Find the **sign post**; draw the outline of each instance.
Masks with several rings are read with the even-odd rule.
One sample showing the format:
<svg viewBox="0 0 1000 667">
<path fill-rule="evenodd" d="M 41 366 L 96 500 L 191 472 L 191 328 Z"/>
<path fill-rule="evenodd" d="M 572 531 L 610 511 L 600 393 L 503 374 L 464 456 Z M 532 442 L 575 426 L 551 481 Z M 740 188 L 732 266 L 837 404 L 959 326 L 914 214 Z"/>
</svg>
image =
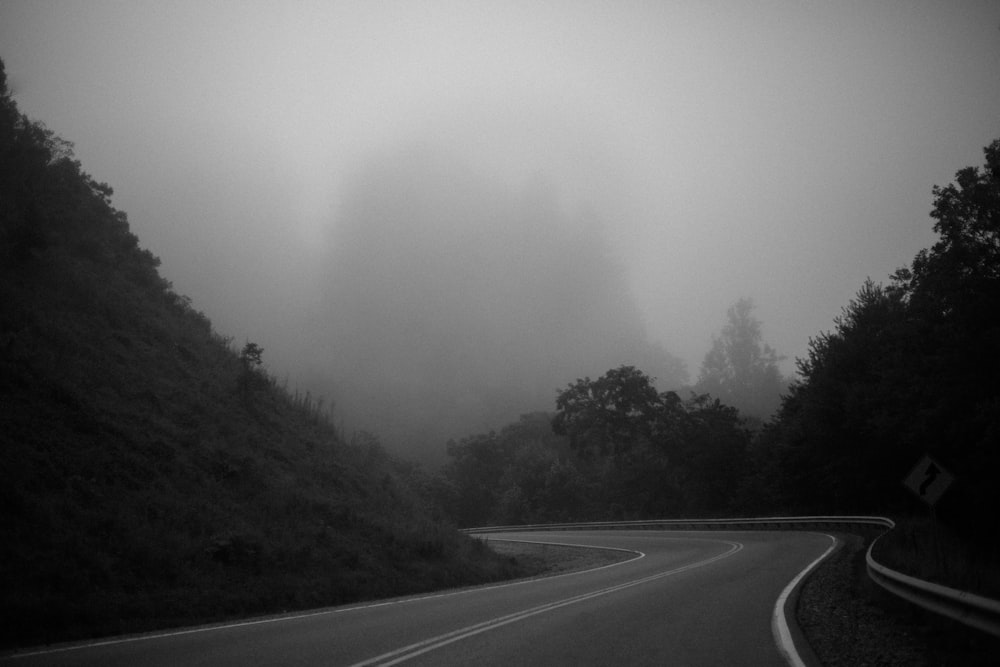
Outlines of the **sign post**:
<svg viewBox="0 0 1000 667">
<path fill-rule="evenodd" d="M 905 479 L 903 484 L 929 506 L 933 508 L 940 498 L 954 481 L 955 477 L 929 455 L 925 455 L 916 465 Z"/>
</svg>

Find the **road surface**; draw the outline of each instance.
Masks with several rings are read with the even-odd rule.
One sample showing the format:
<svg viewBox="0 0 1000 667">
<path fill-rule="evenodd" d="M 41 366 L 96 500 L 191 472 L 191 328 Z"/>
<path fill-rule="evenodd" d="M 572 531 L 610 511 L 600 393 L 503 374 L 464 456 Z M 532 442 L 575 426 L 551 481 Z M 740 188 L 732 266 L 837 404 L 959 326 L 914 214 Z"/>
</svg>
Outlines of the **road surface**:
<svg viewBox="0 0 1000 667">
<path fill-rule="evenodd" d="M 4 664 L 29 665 L 324 665 L 636 665 L 787 665 L 771 628 L 776 602 L 790 583 L 831 546 L 831 537 L 808 532 L 698 532 L 606 530 L 510 533 L 487 536 L 491 539 L 516 539 L 612 547 L 636 551 L 630 560 L 598 569 L 535 580 L 326 609 L 292 615 L 108 641 L 7 658 Z"/>
</svg>

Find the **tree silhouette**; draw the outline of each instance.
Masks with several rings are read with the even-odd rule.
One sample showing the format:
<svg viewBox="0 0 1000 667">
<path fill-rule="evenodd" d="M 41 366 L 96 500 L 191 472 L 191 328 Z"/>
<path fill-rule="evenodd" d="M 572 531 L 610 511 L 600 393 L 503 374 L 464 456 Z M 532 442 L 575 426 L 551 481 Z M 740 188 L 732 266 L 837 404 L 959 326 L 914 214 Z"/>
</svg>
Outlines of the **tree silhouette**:
<svg viewBox="0 0 1000 667">
<path fill-rule="evenodd" d="M 262 366 L 262 360 L 263 348 L 255 343 L 247 341 L 240 354 L 240 360 L 246 372 L 251 372 Z"/>
<path fill-rule="evenodd" d="M 248 398 L 248 393 L 250 389 L 259 378 L 257 371 L 262 365 L 262 360 L 263 348 L 255 343 L 248 341 L 241 350 L 239 357 L 242 368 L 239 384 L 244 395 L 244 399 Z"/>
<path fill-rule="evenodd" d="M 763 419 L 768 417 L 777 409 L 785 383 L 778 368 L 779 357 L 774 349 L 762 341 L 760 321 L 752 316 L 754 305 L 750 298 L 742 298 L 727 310 L 727 323 L 723 328 L 719 337 L 713 338 L 713 344 L 702 363 L 696 389 L 700 393 L 709 393 L 723 403 L 737 408 L 745 415 Z"/>
<path fill-rule="evenodd" d="M 657 413 L 662 407 L 662 398 L 657 392 L 650 377 L 632 366 L 621 366 L 606 373 L 595 381 L 589 378 L 579 379 L 560 392 L 557 399 L 557 413 L 552 426 L 557 434 L 569 436 L 571 446 L 585 456 L 593 454 L 605 455 L 622 453 L 633 448 L 642 439 L 648 440 L 651 436 Z"/>
<path fill-rule="evenodd" d="M 997 542 L 995 531 L 980 531 L 976 522 L 983 508 L 1000 504 L 1000 488 L 994 480 L 1000 461 L 1000 278 L 1000 140 L 985 148 L 986 167 L 960 169 L 953 184 L 932 189 L 935 197 L 932 213 L 939 239 L 931 248 L 919 251 L 910 266 L 898 270 L 887 287 L 868 280 L 836 320 L 834 330 L 811 339 L 808 356 L 798 362 L 800 381 L 793 387 L 766 438 L 771 485 L 776 479 L 785 503 L 806 511 L 914 511 L 916 502 L 898 482 L 926 452 L 947 467 L 959 480 L 935 508 L 937 517 L 976 540 Z"/>
<path fill-rule="evenodd" d="M 591 477 L 605 507 L 605 515 L 662 516 L 721 511 L 731 504 L 741 476 L 745 474 L 746 450 L 749 440 L 736 410 L 704 395 L 684 401 L 674 392 L 657 393 L 650 377 L 633 367 L 623 366 L 612 370 L 596 380 L 583 378 L 559 393 L 553 427 L 557 433 L 567 435 L 571 446 L 588 464 L 582 467 Z"/>
</svg>

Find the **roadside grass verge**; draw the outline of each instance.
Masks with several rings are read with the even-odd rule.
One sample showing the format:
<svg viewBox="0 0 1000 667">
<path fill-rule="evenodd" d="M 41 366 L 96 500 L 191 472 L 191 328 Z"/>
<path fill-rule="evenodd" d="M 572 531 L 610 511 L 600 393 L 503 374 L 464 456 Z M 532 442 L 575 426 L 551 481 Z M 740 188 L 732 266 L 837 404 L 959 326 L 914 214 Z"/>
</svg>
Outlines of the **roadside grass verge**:
<svg viewBox="0 0 1000 667">
<path fill-rule="evenodd" d="M 483 542 L 495 553 L 500 556 L 512 559 L 523 578 L 547 576 L 594 568 L 619 562 L 633 558 L 634 554 L 629 552 L 586 547 L 520 542 L 483 538 Z"/>
</svg>

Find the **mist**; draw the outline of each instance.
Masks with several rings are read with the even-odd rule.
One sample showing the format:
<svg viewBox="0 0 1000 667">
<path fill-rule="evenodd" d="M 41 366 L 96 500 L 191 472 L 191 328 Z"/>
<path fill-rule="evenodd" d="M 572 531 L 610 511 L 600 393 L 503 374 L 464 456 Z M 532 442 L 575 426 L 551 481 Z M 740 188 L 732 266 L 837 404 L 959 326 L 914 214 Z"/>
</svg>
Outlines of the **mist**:
<svg viewBox="0 0 1000 667">
<path fill-rule="evenodd" d="M 782 355 L 785 375 L 869 276 L 880 282 L 932 242 L 931 186 L 950 182 L 957 166 L 979 163 L 982 148 L 1000 133 L 1000 9 L 990 2 L 922 3 L 606 3 L 602 2 L 414 3 L 40 3 L 0 1 L 0 51 L 19 108 L 73 143 L 85 170 L 110 185 L 142 244 L 162 259 L 162 274 L 225 334 L 262 345 L 267 369 L 292 388 L 327 398 L 346 431 L 370 429 L 398 452 L 426 459 L 439 457 L 446 439 L 499 426 L 522 411 L 552 409 L 557 388 L 576 378 L 633 363 L 671 389 L 691 380 L 733 302 L 752 296 L 766 341 Z"/>
<path fill-rule="evenodd" d="M 555 391 L 574 379 L 626 364 L 643 367 L 667 387 L 678 387 L 688 380 L 683 362 L 649 340 L 621 261 L 612 250 L 607 223 L 590 210 L 567 211 L 560 205 L 555 187 L 540 178 L 517 191 L 502 188 L 457 156 L 425 146 L 388 153 L 361 170 L 345 193 L 331 239 L 331 252 L 320 271 L 321 297 L 310 320 L 299 352 L 316 356 L 315 367 L 301 371 L 311 386 L 329 387 L 338 411 L 348 422 L 375 428 L 390 446 L 432 456 L 446 440 L 495 428 L 528 411 L 553 409 Z"/>
</svg>

